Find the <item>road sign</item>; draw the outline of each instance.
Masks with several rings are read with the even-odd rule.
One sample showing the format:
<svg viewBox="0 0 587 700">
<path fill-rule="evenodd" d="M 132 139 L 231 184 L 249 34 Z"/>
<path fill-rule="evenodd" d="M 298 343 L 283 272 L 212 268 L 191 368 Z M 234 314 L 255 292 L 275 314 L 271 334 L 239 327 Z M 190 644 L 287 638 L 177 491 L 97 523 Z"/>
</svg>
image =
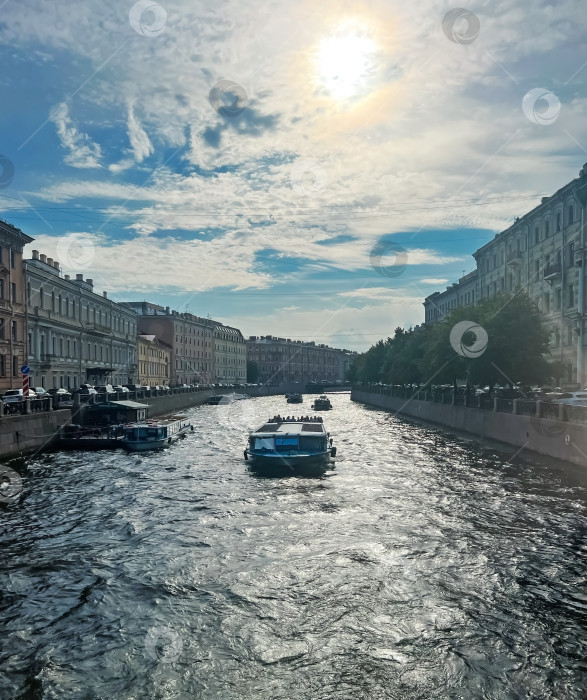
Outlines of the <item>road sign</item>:
<svg viewBox="0 0 587 700">
<path fill-rule="evenodd" d="M 24 375 L 28 375 L 30 372 L 30 368 L 28 365 L 25 365 L 21 366 L 21 373 Z"/>
</svg>

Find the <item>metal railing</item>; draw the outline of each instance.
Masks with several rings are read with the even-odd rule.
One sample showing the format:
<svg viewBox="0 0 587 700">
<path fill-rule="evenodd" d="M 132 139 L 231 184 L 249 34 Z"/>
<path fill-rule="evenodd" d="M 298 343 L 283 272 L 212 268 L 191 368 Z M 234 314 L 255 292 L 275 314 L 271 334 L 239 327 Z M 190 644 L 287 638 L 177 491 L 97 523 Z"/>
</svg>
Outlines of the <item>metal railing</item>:
<svg viewBox="0 0 587 700">
<path fill-rule="evenodd" d="M 525 398 L 509 399 L 482 394 L 478 396 L 472 394 L 454 393 L 450 390 L 428 389 L 406 386 L 393 386 L 377 384 L 373 385 L 355 385 L 352 390 L 396 397 L 406 400 L 417 400 L 485 410 L 540 418 L 559 421 L 578 423 L 587 423 L 587 406 L 568 405 L 547 401 L 523 399 Z"/>
</svg>

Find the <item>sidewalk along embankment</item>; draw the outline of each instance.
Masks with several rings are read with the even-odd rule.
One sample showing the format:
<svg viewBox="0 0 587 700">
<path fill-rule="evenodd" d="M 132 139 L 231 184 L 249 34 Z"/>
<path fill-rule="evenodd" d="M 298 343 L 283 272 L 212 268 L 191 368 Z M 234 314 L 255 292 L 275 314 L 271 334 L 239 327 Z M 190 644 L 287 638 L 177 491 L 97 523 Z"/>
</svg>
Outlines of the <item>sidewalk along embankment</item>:
<svg viewBox="0 0 587 700">
<path fill-rule="evenodd" d="M 60 428 L 71 421 L 71 411 L 67 409 L 20 415 L 3 415 L 0 420 L 0 458 L 29 454 L 46 449 L 58 435 Z"/>
<path fill-rule="evenodd" d="M 481 440 L 502 443 L 572 463 L 587 468 L 587 423 L 579 420 L 569 420 L 569 416 L 577 416 L 580 412 L 572 410 L 579 407 L 565 407 L 539 402 L 505 401 L 501 403 L 499 399 L 492 399 L 490 404 L 484 408 L 453 404 L 454 400 L 467 400 L 461 396 L 444 398 L 448 403 L 429 399 L 429 392 L 414 392 L 406 389 L 403 396 L 393 395 L 388 388 L 367 389 L 360 387 L 352 389 L 351 400 L 422 421 L 432 423 L 475 436 Z M 544 417 L 545 410 L 557 413 L 560 418 Z M 528 411 L 528 415 L 519 415 L 521 410 Z"/>
</svg>

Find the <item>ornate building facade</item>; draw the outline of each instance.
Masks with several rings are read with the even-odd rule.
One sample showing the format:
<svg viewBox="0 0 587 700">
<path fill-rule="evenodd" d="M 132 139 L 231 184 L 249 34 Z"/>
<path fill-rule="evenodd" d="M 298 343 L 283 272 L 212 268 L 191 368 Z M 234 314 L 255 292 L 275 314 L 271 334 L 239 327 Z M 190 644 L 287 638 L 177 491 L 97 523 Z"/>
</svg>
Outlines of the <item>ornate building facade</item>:
<svg viewBox="0 0 587 700">
<path fill-rule="evenodd" d="M 138 384 L 144 386 L 168 386 L 170 381 L 170 372 L 172 348 L 154 335 L 139 335 L 137 346 L 138 368 Z"/>
<path fill-rule="evenodd" d="M 215 382 L 214 337 L 214 326 L 211 320 L 198 317 L 188 313 L 182 313 L 148 302 L 124 302 L 124 306 L 138 313 L 139 334 L 154 335 L 171 348 L 170 384 L 207 384 Z"/>
<path fill-rule="evenodd" d="M 247 359 L 257 364 L 259 371 L 259 382 L 264 383 L 280 384 L 290 382 L 335 382 L 344 380 L 354 354 L 347 350 L 335 349 L 323 344 L 270 336 L 251 336 L 247 341 Z"/>
<path fill-rule="evenodd" d="M 247 349 L 244 337 L 239 329 L 221 324 L 213 321 L 214 329 L 214 344 L 215 374 L 219 382 L 229 384 L 236 383 L 245 384 L 247 377 Z"/>
<path fill-rule="evenodd" d="M 26 364 L 27 356 L 26 312 L 25 287 L 22 261 L 24 245 L 34 240 L 10 224 L 0 220 L 0 394 L 9 389 L 22 388 L 22 375 L 20 369 L 22 365 Z"/>
<path fill-rule="evenodd" d="M 137 313 L 108 299 L 105 291 L 101 296 L 93 291 L 93 279 L 84 279 L 83 274 L 77 274 L 75 279 L 61 275 L 58 262 L 34 250 L 31 258 L 23 261 L 26 284 L 28 339 L 28 361 L 31 371 L 31 386 L 42 386 L 46 388 L 75 388 L 84 383 L 95 384 L 123 384 L 135 382 L 137 373 L 136 347 L 137 343 Z"/>
<path fill-rule="evenodd" d="M 552 358 L 561 361 L 565 368 L 561 381 L 585 385 L 587 381 L 587 334 L 585 304 L 585 265 L 587 250 L 586 229 L 587 163 L 576 178 L 549 197 L 544 197 L 538 206 L 517 220 L 512 225 L 474 253 L 477 269 L 443 292 L 430 295 L 424 301 L 426 323 L 441 321 L 453 307 L 472 304 L 501 292 L 512 293 L 522 291 L 528 294 L 536 303 L 551 330 L 550 347 Z"/>
</svg>

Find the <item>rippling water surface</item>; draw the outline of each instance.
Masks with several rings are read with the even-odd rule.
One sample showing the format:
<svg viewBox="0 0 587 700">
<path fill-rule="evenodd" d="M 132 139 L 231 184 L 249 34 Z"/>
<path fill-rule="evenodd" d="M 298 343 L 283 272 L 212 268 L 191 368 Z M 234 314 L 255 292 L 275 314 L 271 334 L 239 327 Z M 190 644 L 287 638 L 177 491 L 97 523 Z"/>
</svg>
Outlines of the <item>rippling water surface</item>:
<svg viewBox="0 0 587 700">
<path fill-rule="evenodd" d="M 29 461 L 23 471 L 24 490 L 16 502 L 1 506 L 0 631 L 0 698 L 316 698 L 586 698 L 587 681 L 587 611 L 586 476 L 543 460 L 508 462 L 510 455 L 487 450 L 434 429 L 414 425 L 350 402 L 348 394 L 333 396 L 334 410 L 323 416 L 338 448 L 336 467 L 320 479 L 261 478 L 251 473 L 242 457 L 247 429 L 288 408 L 283 397 L 257 399 L 222 407 L 202 406 L 189 411 L 197 431 L 168 450 L 144 454 L 78 452 L 43 456 Z M 309 411 L 309 398 L 296 412 Z"/>
</svg>

